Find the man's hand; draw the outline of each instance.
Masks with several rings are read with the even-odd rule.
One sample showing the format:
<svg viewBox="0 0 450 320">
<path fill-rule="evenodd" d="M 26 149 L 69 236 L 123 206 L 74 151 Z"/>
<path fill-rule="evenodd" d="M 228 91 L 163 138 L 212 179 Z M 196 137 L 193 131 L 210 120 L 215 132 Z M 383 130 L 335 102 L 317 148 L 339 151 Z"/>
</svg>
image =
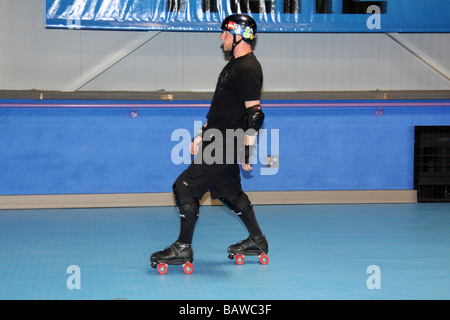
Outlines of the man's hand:
<svg viewBox="0 0 450 320">
<path fill-rule="evenodd" d="M 200 147 L 200 145 L 202 142 L 202 138 L 200 136 L 196 136 L 192 142 L 191 141 L 190 147 L 190 151 L 192 155 L 196 155 L 199 151 Z"/>
<path fill-rule="evenodd" d="M 241 166 L 244 171 L 249 171 L 253 169 L 253 168 L 251 165 L 251 152 L 252 146 L 250 145 L 245 145 L 244 148 L 244 160 L 242 164 L 241 162 Z M 246 135 L 246 143 L 248 137 Z"/>
</svg>

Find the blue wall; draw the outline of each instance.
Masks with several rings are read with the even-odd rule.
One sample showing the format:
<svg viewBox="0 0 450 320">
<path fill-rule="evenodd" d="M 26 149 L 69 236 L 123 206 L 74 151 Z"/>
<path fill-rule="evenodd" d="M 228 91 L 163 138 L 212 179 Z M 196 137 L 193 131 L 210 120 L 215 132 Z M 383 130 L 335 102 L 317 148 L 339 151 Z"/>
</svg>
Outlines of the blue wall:
<svg viewBox="0 0 450 320">
<path fill-rule="evenodd" d="M 180 142 L 171 140 L 172 131 L 182 127 L 194 133 L 194 121 L 205 121 L 206 108 L 172 108 L 169 103 L 168 107 L 150 108 L 138 108 L 138 118 L 130 117 L 131 108 L 43 108 L 38 105 L 28 108 L 0 107 L 0 195 L 6 195 L 170 192 L 174 180 L 187 164 L 175 165 L 171 159 L 172 149 Z M 268 107 L 264 109 L 266 116 L 264 127 L 270 135 L 270 129 L 279 129 L 280 166 L 275 175 L 261 175 L 262 164 L 258 161 L 252 173 L 243 175 L 243 188 L 249 191 L 307 190 L 372 190 L 413 189 L 414 153 L 414 125 L 450 125 L 450 107 L 425 107 L 394 107 L 384 108 L 382 116 L 377 116 L 375 107 L 298 108 Z"/>
</svg>

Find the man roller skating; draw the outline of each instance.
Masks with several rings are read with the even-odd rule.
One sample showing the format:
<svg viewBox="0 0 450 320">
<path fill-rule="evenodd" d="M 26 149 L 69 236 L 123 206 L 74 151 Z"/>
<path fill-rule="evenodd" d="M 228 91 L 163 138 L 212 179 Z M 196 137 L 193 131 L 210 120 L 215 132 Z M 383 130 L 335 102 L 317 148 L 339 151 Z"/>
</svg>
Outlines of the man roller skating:
<svg viewBox="0 0 450 320">
<path fill-rule="evenodd" d="M 222 31 L 221 38 L 224 51 L 231 53 L 232 57 L 220 74 L 205 124 L 191 143 L 190 150 L 195 156 L 193 163 L 178 177 L 173 185 L 174 198 L 180 214 L 180 232 L 177 240 L 167 249 L 154 253 L 150 258 L 152 268 L 158 267 L 158 272 L 163 273 L 167 272 L 167 266 L 171 264 L 182 264 L 186 273 L 191 273 L 193 259 L 192 240 L 199 213 L 199 201 L 209 189 L 212 199 L 218 199 L 241 218 L 249 233 L 248 238 L 228 248 L 229 258 L 235 259 L 238 264 L 243 264 L 245 255 L 258 255 L 262 264 L 268 264 L 268 243 L 258 224 L 252 204 L 242 189 L 239 166 L 241 145 L 244 146 L 244 160 L 241 164 L 242 170 L 249 171 L 253 169 L 250 159 L 251 151 L 264 118 L 260 103 L 263 75 L 261 66 L 252 50 L 252 44 L 255 38 L 257 27 L 255 21 L 249 15 L 235 14 L 224 19 L 221 27 Z M 206 150 L 211 150 L 211 145 L 215 151 L 207 155 Z M 234 132 L 230 140 L 230 132 Z M 199 153 L 201 144 L 203 150 Z"/>
</svg>

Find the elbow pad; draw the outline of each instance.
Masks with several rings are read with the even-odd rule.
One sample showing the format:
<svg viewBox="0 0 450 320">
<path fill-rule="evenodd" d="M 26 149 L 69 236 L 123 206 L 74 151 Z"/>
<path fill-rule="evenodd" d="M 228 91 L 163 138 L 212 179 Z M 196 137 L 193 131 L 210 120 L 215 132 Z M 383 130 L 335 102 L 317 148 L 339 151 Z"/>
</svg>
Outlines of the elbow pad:
<svg viewBox="0 0 450 320">
<path fill-rule="evenodd" d="M 245 130 L 252 129 L 258 131 L 262 126 L 265 116 L 260 105 L 256 105 L 251 107 L 246 108 Z"/>
</svg>

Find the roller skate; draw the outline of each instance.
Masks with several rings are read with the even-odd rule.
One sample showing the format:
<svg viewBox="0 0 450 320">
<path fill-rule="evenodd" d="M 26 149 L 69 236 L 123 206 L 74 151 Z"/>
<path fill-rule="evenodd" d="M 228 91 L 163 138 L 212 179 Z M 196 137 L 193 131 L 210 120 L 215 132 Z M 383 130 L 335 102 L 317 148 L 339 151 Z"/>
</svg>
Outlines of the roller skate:
<svg viewBox="0 0 450 320">
<path fill-rule="evenodd" d="M 182 244 L 177 241 L 169 247 L 161 251 L 156 252 L 151 255 L 150 260 L 152 268 L 157 268 L 158 274 L 166 274 L 168 270 L 168 265 L 183 265 L 183 271 L 187 274 L 191 274 L 193 270 L 193 252 L 192 248 L 190 244 Z"/>
<path fill-rule="evenodd" d="M 230 246 L 228 249 L 228 258 L 232 260 L 234 259 L 237 264 L 240 265 L 244 264 L 245 260 L 245 255 L 254 256 L 259 256 L 260 263 L 264 265 L 268 264 L 269 260 L 267 255 L 268 251 L 268 244 L 265 236 L 255 237 L 250 236 L 247 239 Z"/>
</svg>

